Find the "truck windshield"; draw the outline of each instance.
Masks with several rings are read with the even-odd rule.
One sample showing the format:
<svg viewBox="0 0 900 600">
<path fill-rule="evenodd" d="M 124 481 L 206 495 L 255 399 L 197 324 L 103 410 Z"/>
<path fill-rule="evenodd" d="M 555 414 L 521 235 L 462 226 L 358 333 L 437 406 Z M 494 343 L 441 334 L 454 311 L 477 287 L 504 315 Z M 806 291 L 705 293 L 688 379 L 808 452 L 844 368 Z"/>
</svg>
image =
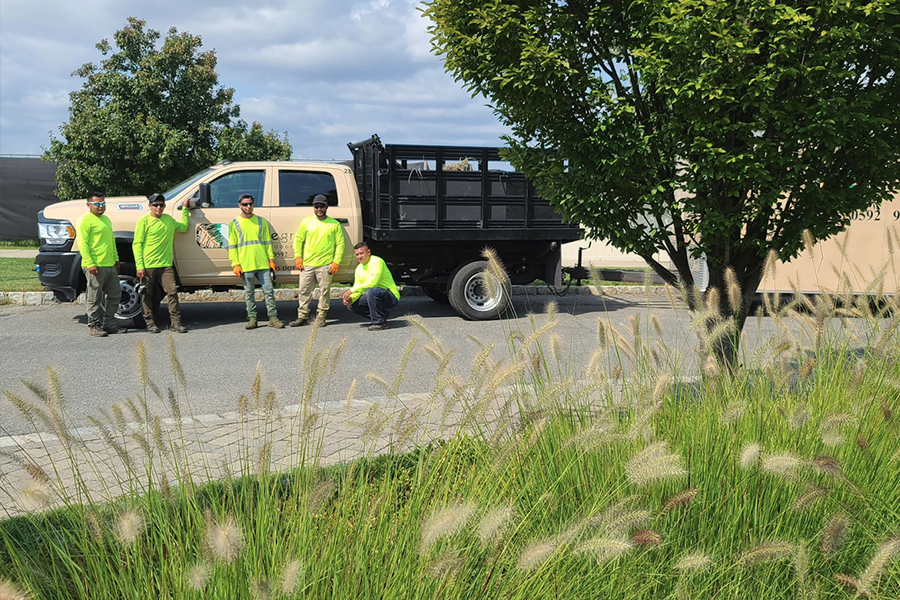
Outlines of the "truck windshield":
<svg viewBox="0 0 900 600">
<path fill-rule="evenodd" d="M 212 168 L 208 168 L 195 174 L 164 193 L 165 198 L 168 200 L 172 200 L 176 196 L 214 170 Z"/>
</svg>

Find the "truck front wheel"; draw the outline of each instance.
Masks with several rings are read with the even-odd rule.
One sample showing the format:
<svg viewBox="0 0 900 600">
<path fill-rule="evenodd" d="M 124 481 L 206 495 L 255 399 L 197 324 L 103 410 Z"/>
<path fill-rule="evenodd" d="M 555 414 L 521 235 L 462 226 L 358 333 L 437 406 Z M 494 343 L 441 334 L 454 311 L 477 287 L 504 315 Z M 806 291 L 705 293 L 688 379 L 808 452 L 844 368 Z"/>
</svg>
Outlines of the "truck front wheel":
<svg viewBox="0 0 900 600">
<path fill-rule="evenodd" d="M 115 316 L 119 328 L 145 328 L 145 322 L 142 312 L 141 299 L 137 288 L 138 280 L 136 276 L 136 268 L 134 264 L 122 262 L 119 269 L 119 283 L 121 290 L 121 297 L 117 312 Z M 154 313 L 161 299 L 159 293 L 154 291 L 153 305 Z"/>
<path fill-rule="evenodd" d="M 470 320 L 488 320 L 497 318 L 504 313 L 509 306 L 511 299 L 511 287 L 509 279 L 504 275 L 502 280 L 487 270 L 488 265 L 487 261 L 476 261 L 464 265 L 457 270 L 452 278 L 448 295 L 451 306 L 463 317 Z"/>
</svg>

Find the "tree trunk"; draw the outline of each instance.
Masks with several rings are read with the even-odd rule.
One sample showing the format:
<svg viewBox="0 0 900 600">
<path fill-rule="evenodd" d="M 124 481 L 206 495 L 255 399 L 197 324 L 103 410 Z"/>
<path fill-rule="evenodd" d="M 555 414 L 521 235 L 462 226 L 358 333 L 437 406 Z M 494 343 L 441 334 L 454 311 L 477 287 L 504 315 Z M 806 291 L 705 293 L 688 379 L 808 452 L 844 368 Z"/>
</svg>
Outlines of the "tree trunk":
<svg viewBox="0 0 900 600">
<path fill-rule="evenodd" d="M 710 277 L 705 299 L 716 299 L 715 305 L 706 308 L 716 310 L 718 314 L 705 320 L 706 335 L 715 337 L 712 341 L 710 348 L 718 363 L 729 371 L 733 370 L 737 365 L 741 334 L 749 313 L 754 297 L 762 278 L 764 261 L 758 260 L 742 271 L 734 270 L 734 279 L 729 283 L 726 266 L 714 266 L 709 269 Z M 730 330 L 722 332 L 722 324 L 731 322 Z"/>
</svg>

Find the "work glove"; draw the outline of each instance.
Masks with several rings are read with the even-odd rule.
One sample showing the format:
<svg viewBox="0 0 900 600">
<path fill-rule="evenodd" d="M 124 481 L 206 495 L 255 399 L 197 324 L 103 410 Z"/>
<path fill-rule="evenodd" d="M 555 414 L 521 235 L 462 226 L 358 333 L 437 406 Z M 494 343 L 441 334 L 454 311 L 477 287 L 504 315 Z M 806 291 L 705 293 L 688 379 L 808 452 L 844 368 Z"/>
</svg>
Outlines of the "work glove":
<svg viewBox="0 0 900 600">
<path fill-rule="evenodd" d="M 303 271 L 303 261 L 301 257 L 297 257 L 296 259 L 295 257 L 295 265 L 296 269 Z"/>
<path fill-rule="evenodd" d="M 331 275 L 335 275 L 337 273 L 339 268 L 339 264 L 335 262 L 333 262 L 330 267 L 329 272 Z"/>
<path fill-rule="evenodd" d="M 275 261 L 270 259 L 269 262 L 270 270 L 272 270 L 274 272 L 276 270 L 276 266 Z"/>
<path fill-rule="evenodd" d="M 233 268 L 233 270 L 234 274 L 239 277 L 242 277 L 243 273 L 243 271 L 239 264 Z"/>
</svg>

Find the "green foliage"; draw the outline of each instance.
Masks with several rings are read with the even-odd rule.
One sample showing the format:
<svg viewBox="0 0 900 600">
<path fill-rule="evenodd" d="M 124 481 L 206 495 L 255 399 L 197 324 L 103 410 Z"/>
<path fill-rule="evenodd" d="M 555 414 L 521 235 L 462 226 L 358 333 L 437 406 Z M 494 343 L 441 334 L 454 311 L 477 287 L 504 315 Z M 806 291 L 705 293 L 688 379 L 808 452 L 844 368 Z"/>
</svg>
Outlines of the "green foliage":
<svg viewBox="0 0 900 600">
<path fill-rule="evenodd" d="M 41 244 L 39 239 L 0 239 L 0 249 L 33 249 L 37 250 Z"/>
<path fill-rule="evenodd" d="M 82 198 L 91 190 L 100 190 L 109 195 L 145 194 L 166 189 L 197 171 L 221 160 L 288 159 L 292 153 L 286 132 L 283 138 L 273 131 L 265 133 L 258 122 L 249 127 L 239 118 L 240 109 L 233 101 L 234 89 L 219 86 L 215 50 L 202 51 L 200 37 L 171 28 L 158 50 L 159 31 L 145 28 L 145 21 L 130 17 L 125 27 L 114 34 L 112 43 L 105 39 L 95 46 L 105 58 L 100 64 L 86 63 L 72 74 L 85 80 L 81 88 L 70 94 L 70 119 L 60 127 L 61 138 L 52 137 L 43 158 L 57 162 L 58 195 L 62 199 Z"/>
<path fill-rule="evenodd" d="M 804 229 L 819 241 L 846 228 L 852 212 L 881 202 L 897 191 L 900 173 L 900 89 L 896 75 L 900 66 L 900 5 L 894 0 L 872 2 L 825 0 L 803 3 L 768 0 L 649 0 L 601 2 L 538 0 L 432 0 L 427 6 L 434 51 L 444 58 L 447 70 L 473 93 L 487 95 L 500 119 L 511 128 L 509 158 L 568 219 L 589 226 L 592 235 L 620 249 L 641 255 L 667 282 L 694 285 L 687 258 L 704 253 L 710 266 L 710 286 L 726 289 L 725 270 L 731 267 L 746 299 L 756 291 L 770 249 L 784 259 L 795 257 L 803 246 Z M 674 270 L 652 260 L 658 250 L 671 257 Z M 734 312 L 740 330 L 748 302 Z M 721 311 L 733 315 L 722 294 Z"/>
</svg>

